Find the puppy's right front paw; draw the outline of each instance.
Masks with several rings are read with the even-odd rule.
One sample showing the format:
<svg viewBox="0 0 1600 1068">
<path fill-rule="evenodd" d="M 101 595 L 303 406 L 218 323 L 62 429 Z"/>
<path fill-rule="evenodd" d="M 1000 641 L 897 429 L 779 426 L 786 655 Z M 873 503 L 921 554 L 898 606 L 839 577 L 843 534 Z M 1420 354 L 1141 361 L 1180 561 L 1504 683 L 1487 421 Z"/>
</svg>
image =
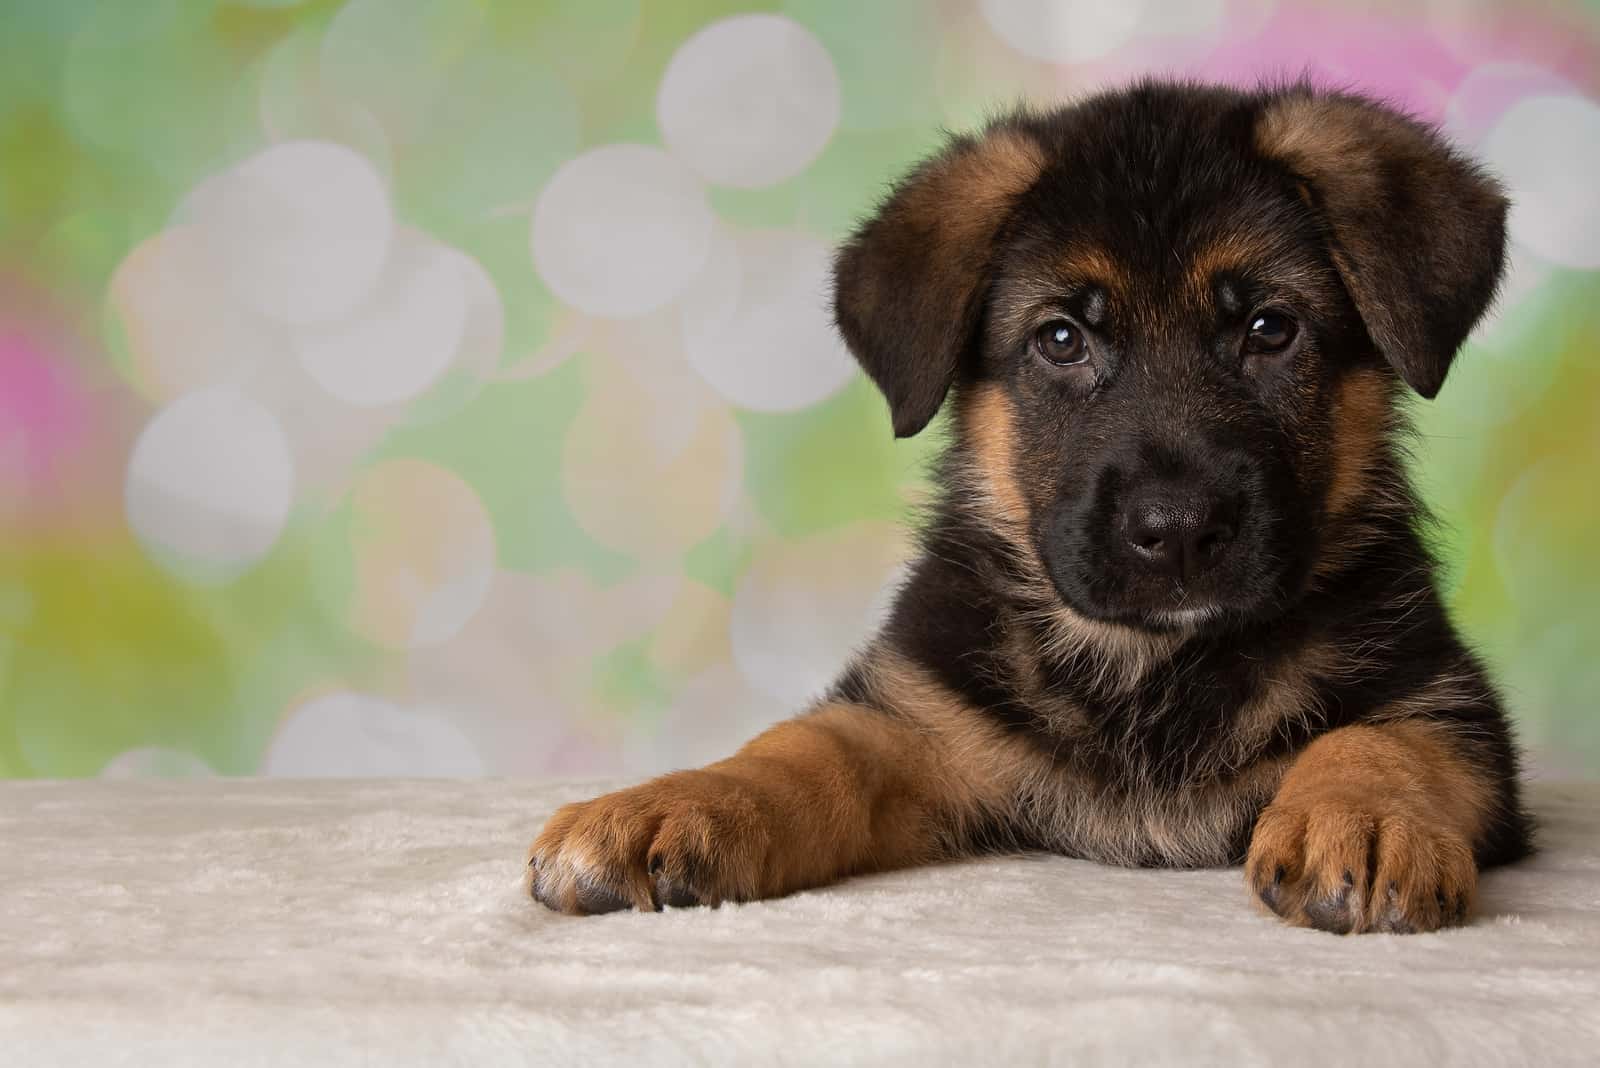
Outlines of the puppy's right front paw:
<svg viewBox="0 0 1600 1068">
<path fill-rule="evenodd" d="M 1338 795 L 1300 804 L 1275 803 L 1262 814 L 1253 835 L 1246 866 L 1247 881 L 1258 899 L 1276 914 L 1291 923 L 1342 934 L 1370 931 L 1397 933 L 1425 932 L 1465 922 L 1477 879 L 1470 843 L 1398 800 L 1373 797 L 1363 802 Z"/>
<path fill-rule="evenodd" d="M 631 907 L 642 911 L 701 904 L 716 906 L 724 900 L 747 900 L 779 892 L 766 884 L 777 805 L 768 792 L 747 780 L 712 771 L 681 772 L 584 802 L 566 805 L 553 815 L 529 850 L 526 885 L 531 896 L 553 910 L 574 914 L 597 914 Z"/>
</svg>

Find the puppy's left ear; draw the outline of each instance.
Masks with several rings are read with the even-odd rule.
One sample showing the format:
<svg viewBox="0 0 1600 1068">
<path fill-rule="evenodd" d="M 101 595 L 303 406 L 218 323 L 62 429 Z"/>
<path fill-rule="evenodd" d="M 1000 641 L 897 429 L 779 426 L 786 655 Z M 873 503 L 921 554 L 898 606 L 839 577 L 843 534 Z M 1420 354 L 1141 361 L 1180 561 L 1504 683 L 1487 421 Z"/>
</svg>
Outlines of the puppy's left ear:
<svg viewBox="0 0 1600 1068">
<path fill-rule="evenodd" d="M 1503 268 L 1507 201 L 1499 185 L 1423 124 L 1358 96 L 1297 87 L 1269 98 L 1255 129 L 1258 150 L 1292 170 L 1325 220 L 1333 260 L 1376 348 L 1411 387 L 1427 399 L 1437 395 L 1456 353 L 1494 296 Z"/>
<path fill-rule="evenodd" d="M 835 317 L 841 333 L 860 364 L 888 400 L 896 437 L 914 436 L 934 417 L 953 381 L 963 358 L 976 342 L 995 243 L 1017 199 L 1032 186 L 1044 167 L 1042 146 L 1014 120 L 1001 120 L 978 137 L 955 137 L 944 151 L 920 165 L 898 184 L 873 218 L 860 227 L 835 260 Z"/>
</svg>

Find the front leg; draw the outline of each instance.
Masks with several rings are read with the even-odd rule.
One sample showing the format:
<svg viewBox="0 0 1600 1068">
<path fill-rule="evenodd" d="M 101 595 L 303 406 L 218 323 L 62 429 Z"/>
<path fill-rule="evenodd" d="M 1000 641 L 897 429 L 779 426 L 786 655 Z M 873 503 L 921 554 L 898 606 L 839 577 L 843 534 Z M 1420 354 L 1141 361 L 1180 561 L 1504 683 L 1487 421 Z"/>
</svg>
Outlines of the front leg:
<svg viewBox="0 0 1600 1068">
<path fill-rule="evenodd" d="M 1492 775 L 1462 755 L 1460 740 L 1438 722 L 1416 719 L 1339 728 L 1314 741 L 1292 764 L 1273 801 L 1256 823 L 1245 869 L 1251 890 L 1272 911 L 1292 923 L 1340 933 L 1379 931 L 1402 933 L 1426 931 L 1463 922 L 1471 906 L 1477 878 L 1474 847 L 1496 802 Z"/>
<path fill-rule="evenodd" d="M 556 811 L 530 849 L 527 886 L 534 897 L 552 909 L 572 913 L 599 913 L 630 907 L 641 910 L 778 896 L 863 872 L 901 867 L 931 859 L 940 852 L 945 823 L 929 739 L 902 717 L 859 705 L 833 703 L 769 729 L 728 759 L 699 770 L 679 772 Z"/>
</svg>

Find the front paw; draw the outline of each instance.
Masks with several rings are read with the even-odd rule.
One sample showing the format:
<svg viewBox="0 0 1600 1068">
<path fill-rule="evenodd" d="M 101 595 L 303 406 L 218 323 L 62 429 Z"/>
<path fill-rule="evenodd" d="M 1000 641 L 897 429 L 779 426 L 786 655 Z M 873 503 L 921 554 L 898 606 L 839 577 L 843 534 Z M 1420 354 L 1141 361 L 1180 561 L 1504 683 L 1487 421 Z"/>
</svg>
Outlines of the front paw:
<svg viewBox="0 0 1600 1068">
<path fill-rule="evenodd" d="M 574 914 L 594 914 L 629 908 L 658 911 L 664 906 L 717 905 L 726 900 L 748 900 L 772 893 L 764 880 L 773 843 L 774 804 L 761 788 L 727 774 L 704 770 L 671 774 L 648 783 L 561 808 L 550 819 L 529 850 L 527 888 L 533 897 L 553 910 Z"/>
<path fill-rule="evenodd" d="M 1331 795 L 1275 802 L 1259 817 L 1248 854 L 1245 876 L 1252 891 L 1270 910 L 1289 922 L 1341 934 L 1374 931 L 1413 934 L 1465 922 L 1478 876 L 1470 843 L 1457 831 L 1442 825 L 1415 801 Z"/>
</svg>

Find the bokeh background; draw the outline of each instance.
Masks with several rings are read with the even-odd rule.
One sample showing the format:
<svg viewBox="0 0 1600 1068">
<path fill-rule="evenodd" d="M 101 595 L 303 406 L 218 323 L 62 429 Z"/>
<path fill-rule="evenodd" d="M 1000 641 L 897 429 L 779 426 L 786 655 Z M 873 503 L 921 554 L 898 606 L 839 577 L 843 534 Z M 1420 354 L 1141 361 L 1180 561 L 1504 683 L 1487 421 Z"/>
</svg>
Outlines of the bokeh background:
<svg viewBox="0 0 1600 1068">
<path fill-rule="evenodd" d="M 17 0 L 0 12 L 0 775 L 413 774 L 638 774 L 718 757 L 821 687 L 874 623 L 908 549 L 904 524 L 938 435 L 894 443 L 883 407 L 831 332 L 824 305 L 828 250 L 904 167 L 1007 102 L 1056 100 L 1152 71 L 1241 82 L 1296 73 L 1373 90 L 1439 123 L 1507 180 L 1516 198 L 1511 284 L 1436 403 L 1420 407 L 1419 475 L 1445 523 L 1450 598 L 1464 627 L 1500 671 L 1540 774 L 1600 772 L 1600 62 L 1600 4 L 1438 0 L 1350 5 L 1287 0 L 1119 0 L 1112 2 L 805 0 L 757 5 L 688 0 L 405 0 Z"/>
</svg>

